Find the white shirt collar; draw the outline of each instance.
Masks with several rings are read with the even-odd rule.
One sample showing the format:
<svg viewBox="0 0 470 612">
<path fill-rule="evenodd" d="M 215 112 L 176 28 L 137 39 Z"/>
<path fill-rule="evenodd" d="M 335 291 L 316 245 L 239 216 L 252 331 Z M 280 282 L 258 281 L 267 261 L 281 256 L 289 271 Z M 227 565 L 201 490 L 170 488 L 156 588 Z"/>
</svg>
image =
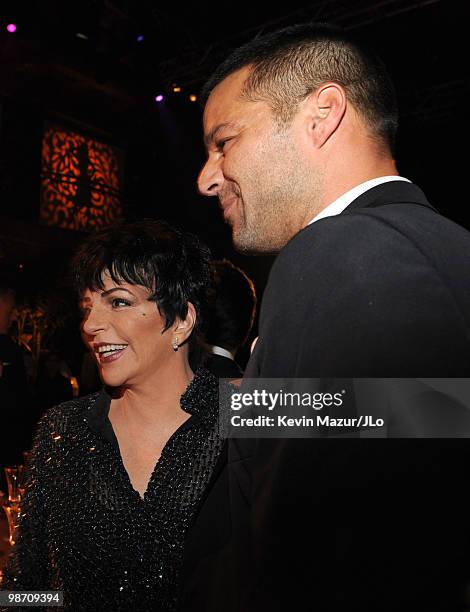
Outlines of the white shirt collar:
<svg viewBox="0 0 470 612">
<path fill-rule="evenodd" d="M 226 349 L 223 348 L 215 345 L 210 345 L 208 348 L 210 353 L 228 358 L 234 361 L 234 353 L 231 352 Z"/>
<path fill-rule="evenodd" d="M 344 211 L 354 200 L 367 191 L 372 188 L 383 183 L 394 181 L 401 181 L 412 182 L 405 178 L 400 176 L 384 176 L 369 180 L 358 185 L 342 195 L 326 207 L 311 220 L 307 225 L 309 225 L 323 218 L 337 215 Z"/>
</svg>

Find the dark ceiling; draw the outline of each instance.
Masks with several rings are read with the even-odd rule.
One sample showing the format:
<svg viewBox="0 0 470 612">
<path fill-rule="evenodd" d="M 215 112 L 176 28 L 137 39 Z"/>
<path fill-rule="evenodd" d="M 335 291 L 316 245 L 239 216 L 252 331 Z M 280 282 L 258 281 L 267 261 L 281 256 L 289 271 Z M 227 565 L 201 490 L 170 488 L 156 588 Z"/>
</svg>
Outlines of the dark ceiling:
<svg viewBox="0 0 470 612">
<path fill-rule="evenodd" d="M 196 92 L 214 67 L 237 45 L 268 30 L 305 20 L 329 21 L 357 31 L 359 36 L 371 42 L 385 58 L 403 94 L 404 113 L 440 114 L 452 111 L 452 99 L 457 98 L 467 76 L 463 50 L 466 22 L 470 16 L 467 2 L 430 0 L 394 0 L 341 2 L 337 0 L 310 2 L 289 2 L 289 6 L 265 9 L 253 3 L 241 2 L 228 6 L 213 2 L 165 5 L 149 0 L 84 0 L 75 3 L 56 0 L 20 2 L 2 2 L 3 24 L 13 21 L 19 26 L 15 35 L 6 33 L 3 25 L 0 33 L 2 78 L 0 87 L 3 95 L 26 95 L 57 108 L 72 107 L 74 97 L 81 115 L 98 118 L 105 107 L 112 106 L 112 113 L 106 118 L 110 128 L 120 114 L 144 108 L 158 92 L 168 90 L 174 82 L 182 86 L 187 93 Z M 446 87 L 445 100 L 439 92 Z M 138 42 L 139 35 L 145 38 Z"/>
<path fill-rule="evenodd" d="M 329 21 L 355 31 L 358 37 L 373 45 L 384 58 L 396 83 L 402 119 L 398 143 L 398 160 L 401 173 L 422 185 L 439 210 L 470 227 L 470 216 L 463 204 L 464 153 L 460 153 L 468 119 L 469 81 L 466 44 L 469 15 L 468 2 L 429 0 L 338 1 L 296 2 L 266 8 L 253 2 L 188 4 L 155 2 L 150 0 L 83 0 L 74 3 L 55 0 L 3 2 L 0 17 L 0 102 L 2 110 L 0 128 L 0 178 L 1 214 L 35 226 L 38 220 L 40 148 L 44 120 L 59 117 L 69 125 L 76 125 L 122 148 L 125 156 L 125 182 L 124 199 L 128 216 L 160 216 L 203 235 L 216 253 L 253 265 L 232 253 L 228 230 L 222 223 L 217 206 L 195 194 L 195 177 L 204 158 L 200 129 L 200 109 L 186 97 L 198 91 L 203 81 L 232 48 L 263 32 L 297 22 L 311 20 Z M 157 105 L 153 97 L 160 92 L 170 93 L 173 82 L 182 87 L 182 93 L 169 95 L 164 105 Z M 15 241 L 10 224 L 8 248 L 14 253 Z M 5 32 L 6 23 L 17 23 L 17 33 Z M 268 264 L 257 264 L 262 278 Z M 3 233 L 4 248 L 7 230 L 5 222 Z"/>
</svg>

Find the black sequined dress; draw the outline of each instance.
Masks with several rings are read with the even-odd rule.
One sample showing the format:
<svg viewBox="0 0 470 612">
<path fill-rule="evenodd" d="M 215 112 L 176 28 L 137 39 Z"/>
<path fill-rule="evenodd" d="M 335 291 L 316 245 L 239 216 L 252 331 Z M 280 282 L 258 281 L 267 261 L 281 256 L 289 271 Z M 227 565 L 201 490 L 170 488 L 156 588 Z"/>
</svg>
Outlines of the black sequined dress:
<svg viewBox="0 0 470 612">
<path fill-rule="evenodd" d="M 18 540 L 5 570 L 2 589 L 23 590 L 64 590 L 65 609 L 94 611 L 174 611 L 177 605 L 178 583 L 186 532 L 221 454 L 222 443 L 217 428 L 218 380 L 205 370 L 200 368 L 181 399 L 181 407 L 192 415 L 169 439 L 154 470 L 143 499 L 133 488 L 123 464 L 108 416 L 110 398 L 103 392 L 53 407 L 40 421 L 29 469 L 26 493 L 23 501 Z M 105 410 L 97 413 L 96 405 L 104 402 Z M 102 427 L 96 420 L 102 414 Z"/>
</svg>

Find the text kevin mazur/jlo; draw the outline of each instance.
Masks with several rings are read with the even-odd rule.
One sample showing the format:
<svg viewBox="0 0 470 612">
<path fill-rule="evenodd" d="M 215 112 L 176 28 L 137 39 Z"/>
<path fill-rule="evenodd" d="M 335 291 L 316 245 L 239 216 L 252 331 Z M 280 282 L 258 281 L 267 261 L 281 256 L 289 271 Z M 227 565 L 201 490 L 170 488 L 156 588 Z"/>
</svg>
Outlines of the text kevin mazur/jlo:
<svg viewBox="0 0 470 612">
<path fill-rule="evenodd" d="M 252 418 L 243 417 L 240 415 L 233 415 L 231 418 L 231 425 L 235 427 L 337 427 L 344 428 L 377 427 L 384 427 L 384 420 L 367 415 L 363 415 L 353 418 L 333 418 L 328 416 L 304 417 L 289 417 L 286 415 L 279 415 L 273 417 L 262 415 Z"/>
</svg>

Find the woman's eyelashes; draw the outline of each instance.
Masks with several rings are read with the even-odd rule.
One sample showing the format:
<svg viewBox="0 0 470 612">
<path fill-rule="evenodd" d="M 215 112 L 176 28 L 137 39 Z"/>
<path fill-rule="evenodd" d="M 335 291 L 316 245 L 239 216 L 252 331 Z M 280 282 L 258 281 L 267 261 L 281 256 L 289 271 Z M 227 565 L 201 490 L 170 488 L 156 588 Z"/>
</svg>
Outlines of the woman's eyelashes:
<svg viewBox="0 0 470 612">
<path fill-rule="evenodd" d="M 112 297 L 110 301 L 111 305 L 113 309 L 119 309 L 119 308 L 131 306 L 132 304 L 130 300 L 118 297 Z"/>
<path fill-rule="evenodd" d="M 120 297 L 108 297 L 105 302 L 112 310 L 116 310 L 133 306 L 134 303 L 133 300 Z M 86 303 L 79 303 L 79 311 L 82 319 L 86 319 L 90 314 L 94 308 L 100 308 L 99 303 L 94 305 L 90 302 L 87 301 Z"/>
</svg>

